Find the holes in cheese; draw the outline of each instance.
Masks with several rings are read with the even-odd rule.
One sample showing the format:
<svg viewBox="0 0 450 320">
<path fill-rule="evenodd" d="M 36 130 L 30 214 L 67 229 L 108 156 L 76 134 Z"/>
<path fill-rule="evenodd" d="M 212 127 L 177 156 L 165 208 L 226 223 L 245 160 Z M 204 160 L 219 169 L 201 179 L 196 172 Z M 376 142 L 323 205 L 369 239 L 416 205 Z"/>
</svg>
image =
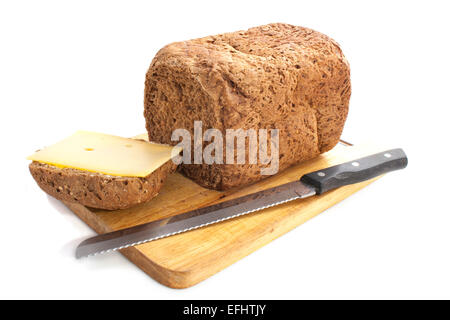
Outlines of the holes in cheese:
<svg viewBox="0 0 450 320">
<path fill-rule="evenodd" d="M 79 131 L 71 136 L 55 144 L 38 151 L 27 158 L 27 159 L 52 165 L 63 168 L 71 168 L 116 176 L 143 177 L 147 176 L 181 152 L 181 148 L 139 140 L 92 132 L 84 131 Z"/>
</svg>

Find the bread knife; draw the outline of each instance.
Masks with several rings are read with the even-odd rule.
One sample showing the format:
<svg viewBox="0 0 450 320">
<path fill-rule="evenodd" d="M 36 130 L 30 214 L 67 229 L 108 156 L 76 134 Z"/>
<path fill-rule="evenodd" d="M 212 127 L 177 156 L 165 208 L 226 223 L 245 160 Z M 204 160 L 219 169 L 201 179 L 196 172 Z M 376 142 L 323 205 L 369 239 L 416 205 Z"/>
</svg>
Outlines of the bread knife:
<svg viewBox="0 0 450 320">
<path fill-rule="evenodd" d="M 100 235 L 87 239 L 80 243 L 76 250 L 77 258 L 109 252 L 137 245 L 203 227 L 291 201 L 321 194 L 343 186 L 364 181 L 388 172 L 405 168 L 408 162 L 406 155 L 402 149 L 392 149 L 355 160 L 323 169 L 303 175 L 299 180 L 234 199 L 148 223 Z"/>
</svg>

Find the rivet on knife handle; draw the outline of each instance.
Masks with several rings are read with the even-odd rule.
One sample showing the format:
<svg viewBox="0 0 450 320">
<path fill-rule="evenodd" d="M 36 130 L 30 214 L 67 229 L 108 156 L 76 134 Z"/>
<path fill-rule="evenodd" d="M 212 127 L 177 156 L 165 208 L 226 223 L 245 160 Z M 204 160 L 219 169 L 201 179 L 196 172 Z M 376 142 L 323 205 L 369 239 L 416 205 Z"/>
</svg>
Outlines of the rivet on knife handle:
<svg viewBox="0 0 450 320">
<path fill-rule="evenodd" d="M 370 179 L 388 172 L 405 168 L 408 162 L 406 155 L 402 149 L 392 149 L 338 165 L 321 170 L 309 173 L 301 177 L 301 181 L 313 186 L 318 194 L 343 186 L 360 182 Z"/>
</svg>

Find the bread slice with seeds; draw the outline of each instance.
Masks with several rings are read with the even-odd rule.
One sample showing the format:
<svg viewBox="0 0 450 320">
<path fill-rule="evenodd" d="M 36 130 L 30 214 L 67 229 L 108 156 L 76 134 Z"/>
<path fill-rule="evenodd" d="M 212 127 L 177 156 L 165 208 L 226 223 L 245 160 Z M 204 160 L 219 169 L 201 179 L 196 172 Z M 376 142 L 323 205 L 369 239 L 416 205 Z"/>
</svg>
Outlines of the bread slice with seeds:
<svg viewBox="0 0 450 320">
<path fill-rule="evenodd" d="M 77 203 L 90 207 L 109 210 L 125 209 L 150 200 L 158 194 L 168 174 L 173 173 L 176 169 L 176 165 L 170 160 L 145 177 L 130 177 L 114 176 L 70 168 L 61 168 L 40 162 L 34 161 L 29 165 L 30 172 L 39 186 L 43 191 L 59 200 Z"/>
</svg>

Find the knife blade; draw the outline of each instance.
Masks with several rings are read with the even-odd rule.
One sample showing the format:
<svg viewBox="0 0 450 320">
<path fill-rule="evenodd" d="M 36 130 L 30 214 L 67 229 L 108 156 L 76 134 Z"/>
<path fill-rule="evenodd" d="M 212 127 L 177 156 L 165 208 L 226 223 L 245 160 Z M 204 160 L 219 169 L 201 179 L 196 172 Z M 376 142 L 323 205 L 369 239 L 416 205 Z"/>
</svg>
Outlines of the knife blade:
<svg viewBox="0 0 450 320">
<path fill-rule="evenodd" d="M 388 172 L 405 168 L 407 164 L 407 157 L 402 149 L 393 149 L 306 174 L 299 180 L 234 199 L 148 223 L 99 235 L 85 240 L 79 244 L 76 250 L 76 258 L 114 251 L 185 232 L 248 214 L 291 201 L 317 195 L 339 187 L 364 181 Z"/>
</svg>

